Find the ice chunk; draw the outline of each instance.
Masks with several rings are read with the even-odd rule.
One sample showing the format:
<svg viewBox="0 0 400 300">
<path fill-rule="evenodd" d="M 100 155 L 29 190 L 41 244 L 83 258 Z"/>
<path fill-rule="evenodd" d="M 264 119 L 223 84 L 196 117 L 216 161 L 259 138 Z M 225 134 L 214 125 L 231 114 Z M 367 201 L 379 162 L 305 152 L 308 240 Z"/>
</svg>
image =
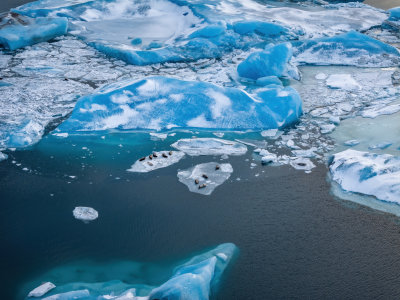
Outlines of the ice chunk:
<svg viewBox="0 0 400 300">
<path fill-rule="evenodd" d="M 262 157 L 261 160 L 262 164 L 266 164 L 275 163 L 279 160 L 278 159 L 277 155 L 268 151 L 264 149 L 260 151 L 259 155 L 263 156 Z"/>
<path fill-rule="evenodd" d="M 164 77 L 149 77 L 140 81 L 129 80 L 105 86 L 94 94 L 81 98 L 77 103 L 70 117 L 59 126 L 58 131 L 65 132 L 105 130 L 114 128 L 121 129 L 144 129 L 161 130 L 175 127 L 186 128 L 233 129 L 237 130 L 252 129 L 267 129 L 284 127 L 297 121 L 302 111 L 302 102 L 296 91 L 290 88 L 277 87 L 261 89 L 254 97 L 239 89 L 221 87 L 205 82 L 193 82 Z"/>
<path fill-rule="evenodd" d="M 389 147 L 394 143 L 390 142 L 387 142 L 387 141 L 382 143 L 376 144 L 374 144 L 368 147 L 371 151 L 372 150 L 378 149 L 383 150 Z"/>
<path fill-rule="evenodd" d="M 276 129 L 271 129 L 267 130 L 261 131 L 261 136 L 269 138 L 272 138 L 276 136 L 278 132 L 278 130 Z"/>
<path fill-rule="evenodd" d="M 8 157 L 9 156 L 1 152 L 0 153 L 0 162 L 7 159 Z"/>
<path fill-rule="evenodd" d="M 238 66 L 237 70 L 239 75 L 242 77 L 249 78 L 255 80 L 263 77 L 270 76 L 278 76 L 276 77 L 288 76 L 291 71 L 290 67 L 288 64 L 292 56 L 292 47 L 288 42 L 283 44 L 279 44 L 268 49 L 267 50 L 253 53 L 248 56 L 245 61 L 241 62 Z"/>
<path fill-rule="evenodd" d="M 400 7 L 397 7 L 393 8 L 388 10 L 388 12 L 390 13 L 390 17 L 389 20 L 394 21 L 399 21 L 400 19 Z"/>
<path fill-rule="evenodd" d="M 21 48 L 41 42 L 47 41 L 61 35 L 66 34 L 68 26 L 67 18 L 53 18 L 41 17 L 33 19 L 13 13 L 6 17 L 0 20 L 0 45 L 8 49 L 13 50 Z"/>
<path fill-rule="evenodd" d="M 361 194 L 374 196 L 379 199 L 400 204 L 400 157 L 384 154 L 377 154 L 353 150 L 349 149 L 338 153 L 333 156 L 333 160 L 330 166 L 330 171 L 333 180 L 337 182 L 344 190 Z"/>
<path fill-rule="evenodd" d="M 91 221 L 92 221 L 98 218 L 98 212 L 94 209 L 90 207 L 75 207 L 74 211 L 73 209 L 73 214 L 76 219 L 84 221 L 85 223 Z"/>
<path fill-rule="evenodd" d="M 171 145 L 171 146 L 192 156 L 205 155 L 244 155 L 247 151 L 247 147 L 241 143 L 239 143 L 232 141 L 214 138 L 197 138 L 195 139 L 181 139 Z"/>
<path fill-rule="evenodd" d="M 179 181 L 183 183 L 188 187 L 191 192 L 193 192 L 205 195 L 210 195 L 214 190 L 217 187 L 226 181 L 230 177 L 233 170 L 232 166 L 229 163 L 219 164 L 215 162 L 206 163 L 200 164 L 186 170 L 180 171 L 179 170 L 178 175 Z"/>
<path fill-rule="evenodd" d="M 56 286 L 52 283 L 50 282 L 46 282 L 41 285 L 37 287 L 30 292 L 29 291 L 28 297 L 41 297 L 51 290 L 55 288 Z"/>
<path fill-rule="evenodd" d="M 274 76 L 265 76 L 267 77 L 262 77 L 257 79 L 256 82 L 256 84 L 260 86 L 277 85 L 282 85 L 282 83 L 280 79 L 278 77 Z"/>
<path fill-rule="evenodd" d="M 344 142 L 344 145 L 352 147 L 352 146 L 356 146 L 357 145 L 361 142 L 359 141 L 354 139 L 352 140 L 348 140 Z"/>
<path fill-rule="evenodd" d="M 41 299 L 44 300 L 64 300 L 83 299 L 90 299 L 90 294 L 89 290 L 85 289 L 81 290 L 78 290 L 66 292 L 65 293 L 55 294 Z"/>
<path fill-rule="evenodd" d="M 369 118 L 376 118 L 377 116 L 384 115 L 390 115 L 396 113 L 400 111 L 400 103 L 396 103 L 398 104 L 386 105 L 380 105 L 369 107 L 363 110 L 362 114 L 362 117 Z"/>
<path fill-rule="evenodd" d="M 168 133 L 164 133 L 150 132 L 151 139 L 160 140 L 164 140 L 168 137 Z"/>
<path fill-rule="evenodd" d="M 154 152 L 148 156 L 141 158 L 134 163 L 127 171 L 132 172 L 137 172 L 141 173 L 148 172 L 161 168 L 167 167 L 180 161 L 184 157 L 185 153 L 180 151 L 157 151 L 159 152 Z"/>
<path fill-rule="evenodd" d="M 332 74 L 327 78 L 326 83 L 328 87 L 335 89 L 341 89 L 350 91 L 353 90 L 357 90 L 361 89 L 361 87 L 357 81 L 349 74 Z"/>
<path fill-rule="evenodd" d="M 322 65 L 350 65 L 362 67 L 382 67 L 397 66 L 400 62 L 400 54 L 398 50 L 392 46 L 355 31 L 350 32 L 332 37 L 331 37 L 295 42 L 293 44 L 293 53 L 295 60 L 300 63 Z"/>
</svg>

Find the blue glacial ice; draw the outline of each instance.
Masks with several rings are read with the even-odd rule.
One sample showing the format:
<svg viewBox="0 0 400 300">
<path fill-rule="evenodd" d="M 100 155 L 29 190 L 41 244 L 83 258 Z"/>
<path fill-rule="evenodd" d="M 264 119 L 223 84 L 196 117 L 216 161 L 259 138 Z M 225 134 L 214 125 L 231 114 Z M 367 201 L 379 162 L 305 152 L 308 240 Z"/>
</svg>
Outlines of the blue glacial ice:
<svg viewBox="0 0 400 300">
<path fill-rule="evenodd" d="M 80 273 L 83 273 L 84 266 L 79 266 L 80 272 L 72 268 L 70 276 L 67 275 L 68 269 L 66 269 L 61 272 L 56 270 L 44 275 L 47 277 L 51 277 L 57 286 L 42 296 L 35 299 L 49 300 L 60 299 L 66 300 L 75 299 L 93 300 L 108 299 L 130 299 L 153 300 L 158 299 L 181 300 L 205 300 L 209 299 L 210 295 L 216 293 L 223 274 L 226 268 L 232 260 L 237 255 L 238 249 L 233 243 L 222 244 L 211 250 L 195 256 L 174 268 L 172 274 L 165 270 L 159 270 L 159 273 L 169 273 L 169 277 L 158 285 L 142 283 L 138 284 L 134 283 L 127 283 L 126 280 L 112 280 L 105 282 L 86 283 L 76 278 Z M 138 271 L 136 278 L 140 278 L 140 276 L 145 276 L 143 270 L 153 269 L 141 264 L 142 268 L 133 269 L 131 270 L 131 274 Z M 61 282 L 67 278 L 72 279 L 75 277 L 77 282 Z M 159 277 L 159 274 L 153 274 L 153 277 Z M 100 271 L 104 274 L 104 268 Z M 135 265 L 131 264 L 133 268 L 135 268 Z"/>
<path fill-rule="evenodd" d="M 295 57 L 295 61 L 302 64 L 327 65 L 348 65 L 362 67 L 386 67 L 397 66 L 400 62 L 400 53 L 396 48 L 358 32 L 354 31 L 332 37 L 323 38 L 294 42 L 293 44 L 294 48 L 293 51 Z"/>
<path fill-rule="evenodd" d="M 298 78 L 297 69 L 289 64 L 290 60 L 292 57 L 292 47 L 290 43 L 285 43 L 272 46 L 263 51 L 252 53 L 242 62 L 238 65 L 237 69 L 239 76 L 255 80 L 260 78 L 269 76 L 284 77 L 284 76 L 289 77 Z"/>
<path fill-rule="evenodd" d="M 390 17 L 389 20 L 392 21 L 400 21 L 400 7 L 397 7 L 393 8 L 387 11 L 390 13 Z"/>
<path fill-rule="evenodd" d="M 52 39 L 56 37 L 67 33 L 68 23 L 67 18 L 59 17 L 52 18 L 46 17 L 31 18 L 15 14 L 11 14 L 6 17 L 0 19 L 0 45 L 9 50 L 13 50 L 21 48 L 41 42 L 44 42 Z"/>
<path fill-rule="evenodd" d="M 400 204 L 400 157 L 387 154 L 379 154 L 357 151 L 352 149 L 337 153 L 333 156 L 333 160 L 330 166 L 330 172 L 333 180 L 339 184 L 343 190 L 361 194 L 373 196 L 380 200 L 393 203 Z"/>
<path fill-rule="evenodd" d="M 194 128 L 239 130 L 254 129 L 268 129 L 285 127 L 297 121 L 302 112 L 302 103 L 300 97 L 294 89 L 277 86 L 261 89 L 253 96 L 239 89 L 219 87 L 210 83 L 186 81 L 158 76 L 160 77 L 149 77 L 139 81 L 129 80 L 108 85 L 100 89 L 94 94 L 81 98 L 77 103 L 70 117 L 58 127 L 57 132 L 97 131 L 111 129 L 132 129 L 165 130 L 173 128 Z"/>
</svg>

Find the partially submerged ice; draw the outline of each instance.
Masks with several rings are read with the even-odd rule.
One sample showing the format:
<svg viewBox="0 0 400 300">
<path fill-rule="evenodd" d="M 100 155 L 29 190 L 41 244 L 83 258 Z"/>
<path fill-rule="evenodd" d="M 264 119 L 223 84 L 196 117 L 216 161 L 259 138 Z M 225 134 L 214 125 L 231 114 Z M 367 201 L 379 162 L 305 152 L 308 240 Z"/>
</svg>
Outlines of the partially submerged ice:
<svg viewBox="0 0 400 300">
<path fill-rule="evenodd" d="M 360 194 L 373 196 L 380 200 L 400 204 L 400 157 L 387 154 L 378 154 L 358 151 L 350 149 L 334 154 L 332 163 L 330 165 L 330 172 L 332 179 L 340 185 L 343 190 Z"/>
<path fill-rule="evenodd" d="M 186 185 L 191 192 L 197 193 L 205 195 L 210 195 L 215 189 L 217 187 L 229 179 L 233 170 L 232 166 L 229 163 L 219 164 L 215 162 L 210 162 L 197 165 L 186 170 L 179 171 L 177 175 L 179 179 L 179 181 Z"/>
<path fill-rule="evenodd" d="M 41 297 L 56 287 L 53 283 L 49 282 L 45 282 L 31 291 L 30 293 L 29 291 L 28 297 Z"/>
<path fill-rule="evenodd" d="M 7 159 L 8 157 L 8 155 L 1 152 L 0 153 L 0 162 Z"/>
<path fill-rule="evenodd" d="M 70 117 L 58 127 L 58 131 L 65 132 L 88 131 L 95 131 L 111 129 L 141 129 L 164 130 L 175 128 L 196 128 L 241 130 L 252 129 L 267 129 L 284 127 L 297 121 L 302 112 L 302 102 L 295 89 L 278 86 L 261 89 L 253 96 L 239 89 L 221 87 L 205 82 L 186 81 L 160 76 L 158 77 L 149 77 L 142 80 L 129 80 L 108 85 L 100 89 L 96 93 L 79 99 Z"/>
<path fill-rule="evenodd" d="M 185 153 L 180 151 L 155 151 L 149 155 L 141 158 L 136 161 L 127 171 L 132 172 L 136 172 L 143 173 L 152 171 L 160 168 L 164 168 L 176 163 L 180 161 L 185 155 Z"/>
<path fill-rule="evenodd" d="M 87 222 L 92 221 L 98 218 L 98 212 L 94 209 L 90 207 L 75 207 L 73 211 L 73 214 L 75 218 L 82 221 L 86 223 Z"/>
<path fill-rule="evenodd" d="M 68 300 L 77 299 L 88 300 L 111 299 L 131 299 L 154 300 L 159 299 L 182 300 L 208 300 L 211 295 L 216 293 L 223 274 L 226 268 L 239 251 L 234 244 L 228 243 L 224 243 L 211 250 L 195 256 L 174 268 L 170 277 L 158 286 L 143 284 L 128 283 L 121 280 L 112 280 L 105 282 L 86 283 L 79 278 L 79 274 L 82 273 L 83 266 L 79 267 L 80 272 L 75 271 L 71 276 L 76 278 L 76 282 L 61 282 L 52 290 L 43 297 L 40 296 L 36 299 L 49 300 L 59 299 Z M 146 265 L 140 264 L 141 268 L 138 271 L 137 277 L 143 276 L 143 270 L 147 270 Z M 58 271 L 48 275 L 56 277 L 55 280 L 64 275 Z M 101 272 L 104 277 L 104 268 L 101 268 Z M 131 272 L 136 272 L 136 270 L 131 270 Z M 159 270 L 165 273 L 165 270 Z M 93 274 L 93 278 L 97 277 Z"/>
<path fill-rule="evenodd" d="M 181 139 L 171 145 L 171 146 L 192 156 L 207 155 L 243 155 L 247 152 L 247 148 L 244 144 L 228 140 L 221 139 L 215 138 L 194 138 L 192 139 Z"/>
<path fill-rule="evenodd" d="M 348 65 L 362 67 L 384 67 L 397 66 L 400 62 L 400 54 L 398 50 L 392 46 L 355 31 L 350 32 L 331 37 L 321 38 L 295 42 L 293 44 L 293 51 L 296 62 L 304 64 L 325 65 Z"/>
<path fill-rule="evenodd" d="M 67 33 L 68 23 L 67 18 L 61 17 L 45 17 L 31 18 L 14 13 L 12 13 L 0 19 L 0 45 L 9 50 L 14 50 L 35 44 L 40 42 L 44 42 L 52 39 L 56 37 Z"/>
</svg>

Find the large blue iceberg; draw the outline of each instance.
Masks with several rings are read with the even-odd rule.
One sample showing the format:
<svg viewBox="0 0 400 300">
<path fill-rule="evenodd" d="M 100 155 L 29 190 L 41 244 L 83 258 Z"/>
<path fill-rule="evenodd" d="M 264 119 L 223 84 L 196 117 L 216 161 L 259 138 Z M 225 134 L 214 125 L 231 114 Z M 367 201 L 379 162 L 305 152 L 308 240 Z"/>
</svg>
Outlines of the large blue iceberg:
<svg viewBox="0 0 400 300">
<path fill-rule="evenodd" d="M 281 77 L 286 76 L 293 77 L 297 77 L 295 69 L 288 63 L 292 57 L 292 48 L 290 43 L 285 43 L 284 44 L 280 44 L 268 48 L 264 51 L 256 52 L 249 55 L 243 62 L 239 64 L 237 69 L 238 73 L 241 77 L 249 78 L 255 80 L 259 78 L 270 76 L 274 76 Z"/>
<path fill-rule="evenodd" d="M 109 56 L 137 65 L 145 65 L 157 63 L 193 61 L 204 58 L 220 58 L 224 52 L 230 51 L 234 48 L 244 48 L 275 39 L 287 40 L 293 38 L 288 29 L 277 24 L 258 21 L 246 21 L 236 22 L 232 25 L 224 22 L 205 22 L 202 14 L 194 14 L 191 9 L 194 5 L 188 2 L 160 0 L 154 1 L 126 1 L 102 0 L 94 1 L 82 0 L 78 1 L 64 0 L 51 1 L 47 0 L 39 0 L 14 9 L 13 12 L 35 18 L 52 16 L 57 17 L 67 17 L 70 23 L 70 33 L 80 38 L 93 47 Z"/>
<path fill-rule="evenodd" d="M 68 23 L 67 18 L 59 17 L 54 18 L 42 17 L 35 18 L 35 19 L 13 13 L 8 16 L 1 19 L 0 22 L 0 45 L 10 50 L 14 50 L 35 44 L 41 42 L 47 41 L 56 37 L 67 33 Z"/>
<path fill-rule="evenodd" d="M 111 129 L 133 129 L 166 130 L 173 128 L 198 128 L 239 130 L 280 128 L 291 124 L 297 121 L 302 112 L 302 102 L 300 96 L 294 89 L 275 85 L 258 90 L 257 94 L 252 96 L 240 89 L 220 87 L 206 82 L 186 81 L 159 76 L 146 78 L 138 81 L 130 80 L 108 85 L 100 89 L 94 94 L 83 97 L 78 101 L 70 117 L 56 129 L 62 132 L 95 131 Z"/>
<path fill-rule="evenodd" d="M 294 48 L 293 52 L 297 62 L 306 64 L 325 65 L 350 65 L 364 67 L 382 67 L 397 66 L 400 62 L 400 53 L 396 48 L 358 32 L 354 31 L 332 37 L 323 38 L 303 41 L 293 42 Z"/>
<path fill-rule="evenodd" d="M 390 17 L 389 20 L 394 21 L 399 21 L 400 19 L 400 7 L 395 7 L 397 8 L 393 8 L 387 11 L 390 13 Z"/>
<path fill-rule="evenodd" d="M 205 300 L 209 299 L 210 295 L 217 291 L 222 275 L 229 264 L 237 255 L 238 249 L 234 244 L 226 243 L 219 246 L 205 253 L 195 256 L 189 260 L 175 268 L 168 280 L 158 286 L 149 285 L 145 283 L 138 284 L 132 283 L 127 283 L 120 280 L 113 280 L 105 282 L 88 283 L 80 282 L 65 283 L 57 281 L 66 276 L 64 274 L 59 278 L 60 272 L 49 273 L 45 280 L 52 280 L 56 287 L 42 296 L 35 298 L 44 300 L 57 299 L 69 300 L 74 299 L 96 300 L 105 299 L 140 299 L 153 300 L 157 299 L 180 300 Z"/>
</svg>

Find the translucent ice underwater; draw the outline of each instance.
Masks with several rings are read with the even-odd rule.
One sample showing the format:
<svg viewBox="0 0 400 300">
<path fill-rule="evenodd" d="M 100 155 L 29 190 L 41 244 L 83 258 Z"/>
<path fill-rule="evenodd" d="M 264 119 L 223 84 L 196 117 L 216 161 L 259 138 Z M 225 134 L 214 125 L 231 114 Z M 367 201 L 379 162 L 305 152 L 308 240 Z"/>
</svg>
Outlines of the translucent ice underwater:
<svg viewBox="0 0 400 300">
<path fill-rule="evenodd" d="M 35 299 L 129 299 L 185 299 L 204 300 L 209 299 L 210 295 L 216 292 L 225 270 L 238 254 L 238 249 L 234 244 L 226 243 L 218 246 L 206 252 L 194 256 L 173 266 L 158 264 L 123 261 L 110 264 L 98 264 L 91 262 L 84 262 L 63 266 L 49 271 L 33 281 L 26 284 L 26 289 L 33 288 L 38 284 L 37 289 L 33 292 Z M 42 279 L 49 283 L 44 286 L 39 285 Z M 98 282 L 98 277 L 107 281 Z M 32 299 L 31 296 L 25 299 Z M 104 272 L 105 268 L 109 272 Z"/>
</svg>

